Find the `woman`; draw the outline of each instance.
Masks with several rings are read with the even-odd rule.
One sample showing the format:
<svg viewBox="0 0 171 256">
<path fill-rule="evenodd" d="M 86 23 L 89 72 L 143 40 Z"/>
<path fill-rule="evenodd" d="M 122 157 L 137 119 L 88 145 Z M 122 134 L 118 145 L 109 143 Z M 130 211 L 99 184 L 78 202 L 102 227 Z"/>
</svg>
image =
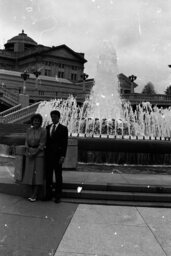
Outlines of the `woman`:
<svg viewBox="0 0 171 256">
<path fill-rule="evenodd" d="M 41 115 L 40 114 L 36 114 L 32 116 L 31 121 L 32 126 L 27 130 L 25 143 L 26 145 L 26 162 L 23 183 L 26 184 L 30 185 L 32 188 L 32 193 L 31 197 L 28 198 L 29 201 L 34 202 L 37 200 L 39 190 L 40 190 L 41 186 L 43 186 L 44 178 L 44 151 L 46 140 L 46 129 L 45 129 L 41 127 L 43 119 Z"/>
</svg>

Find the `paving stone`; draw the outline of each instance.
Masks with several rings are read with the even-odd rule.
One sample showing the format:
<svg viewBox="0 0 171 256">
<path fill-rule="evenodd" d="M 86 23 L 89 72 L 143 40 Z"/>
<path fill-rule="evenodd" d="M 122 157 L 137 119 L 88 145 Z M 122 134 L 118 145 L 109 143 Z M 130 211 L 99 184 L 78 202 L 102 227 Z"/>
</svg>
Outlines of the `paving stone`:
<svg viewBox="0 0 171 256">
<path fill-rule="evenodd" d="M 145 224 L 143 219 L 136 209 L 135 207 L 130 207 L 114 206 L 110 206 L 110 205 L 105 207 L 101 205 L 88 205 L 84 204 L 86 205 L 80 205 L 74 215 L 72 221 L 80 225 L 83 223 L 88 223 L 88 225 L 95 224 L 103 224 L 103 223 L 112 225 L 116 223 L 116 224 L 127 225 L 143 226 L 147 225 Z"/>
<path fill-rule="evenodd" d="M 128 207 L 122 207 L 114 206 L 111 208 L 109 206 L 105 206 L 100 218 L 100 206 L 94 206 L 82 205 L 78 207 L 78 208 L 56 252 L 55 256 L 59 256 L 58 252 L 69 253 L 71 252 L 77 254 L 104 255 L 127 256 L 145 256 L 150 255 L 161 256 L 165 256 L 165 253 L 152 232 L 141 217 L 139 213 L 135 208 L 131 209 Z M 112 212 L 112 208 L 113 208 L 113 215 Z"/>
<path fill-rule="evenodd" d="M 19 197 L 16 197 L 0 194 L 0 256 L 14 256 L 18 256 L 22 255 L 27 256 L 43 256 L 47 255 L 49 256 L 54 254 L 77 207 L 77 204 L 68 204 L 64 203 L 56 204 L 53 202 L 39 202 L 39 201 L 32 203 L 26 200 Z"/>
<path fill-rule="evenodd" d="M 139 226 L 140 227 L 130 225 L 92 224 L 91 225 L 84 223 L 81 226 L 76 223 L 71 223 L 66 232 L 58 248 L 59 251 L 67 252 L 71 252 L 87 254 L 107 255 L 126 256 L 143 256 L 150 255 L 161 256 L 165 256 L 165 254 L 153 235 L 147 227 Z"/>
</svg>

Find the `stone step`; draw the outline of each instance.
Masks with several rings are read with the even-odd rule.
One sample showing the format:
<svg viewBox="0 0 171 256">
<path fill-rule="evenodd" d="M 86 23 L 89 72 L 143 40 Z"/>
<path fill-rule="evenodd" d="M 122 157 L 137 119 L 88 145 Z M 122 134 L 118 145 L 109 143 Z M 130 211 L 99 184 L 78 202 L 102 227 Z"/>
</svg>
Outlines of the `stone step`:
<svg viewBox="0 0 171 256">
<path fill-rule="evenodd" d="M 143 192 L 138 192 L 135 190 L 134 192 L 126 191 L 117 191 L 107 190 L 109 191 L 101 190 L 94 190 L 86 189 L 83 186 L 80 192 L 78 192 L 79 186 L 75 186 L 71 189 L 72 188 L 67 188 L 68 184 L 64 184 L 64 186 L 62 196 L 63 198 L 73 200 L 81 200 L 96 201 L 96 203 L 100 203 L 102 201 L 113 203 L 113 204 L 119 201 L 128 202 L 135 202 L 137 205 L 137 202 L 141 203 L 146 202 L 153 203 L 170 203 L 171 201 L 171 193 L 159 193 L 155 191 L 154 193 L 150 192 L 151 193 Z M 4 183 L 0 183 L 0 193 L 4 193 L 19 196 L 26 197 L 30 195 L 30 191 L 29 188 L 24 185 L 18 183 L 8 184 Z M 72 183 L 70 186 L 71 187 Z"/>
<path fill-rule="evenodd" d="M 105 191 L 115 191 L 130 192 L 149 193 L 171 193 L 171 186 L 148 185 L 140 184 L 139 185 L 135 184 L 116 184 L 112 183 L 104 184 L 93 184 L 73 183 L 64 183 L 63 185 L 64 189 L 77 189 L 78 187 L 82 187 L 83 190 Z"/>
<path fill-rule="evenodd" d="M 63 197 L 61 201 L 64 202 L 68 203 L 85 204 L 90 204 L 107 205 L 111 205 L 126 206 L 143 207 L 154 207 L 167 208 L 171 208 L 171 203 L 169 202 L 157 202 L 139 201 L 127 201 L 121 200 L 123 201 L 115 200 L 108 200 L 98 199 L 100 200 L 95 199 L 71 198 L 65 198 Z"/>
<path fill-rule="evenodd" d="M 171 202 L 171 193 L 167 193 L 163 194 L 159 193 L 150 193 L 132 192 L 112 191 L 101 191 L 85 190 L 81 190 L 80 194 L 79 192 L 78 194 L 77 190 L 69 189 L 63 189 L 63 191 L 62 196 L 65 198 L 73 198 L 84 199 L 101 200 L 120 201 L 130 201 L 149 202 Z"/>
</svg>

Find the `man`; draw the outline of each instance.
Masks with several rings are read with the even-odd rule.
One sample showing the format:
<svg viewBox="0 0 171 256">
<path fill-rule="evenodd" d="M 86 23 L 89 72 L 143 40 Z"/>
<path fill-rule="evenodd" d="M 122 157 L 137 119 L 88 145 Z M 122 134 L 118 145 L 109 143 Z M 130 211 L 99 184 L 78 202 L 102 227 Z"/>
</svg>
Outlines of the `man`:
<svg viewBox="0 0 171 256">
<path fill-rule="evenodd" d="M 52 124 L 46 127 L 47 131 L 46 152 L 46 198 L 47 200 L 51 200 L 53 196 L 52 192 L 53 180 L 53 171 L 55 171 L 55 203 L 59 203 L 60 201 L 62 190 L 62 165 L 64 161 L 67 149 L 68 137 L 68 131 L 67 127 L 59 123 L 60 117 L 60 112 L 57 110 L 52 110 L 50 114 L 52 120 Z"/>
</svg>

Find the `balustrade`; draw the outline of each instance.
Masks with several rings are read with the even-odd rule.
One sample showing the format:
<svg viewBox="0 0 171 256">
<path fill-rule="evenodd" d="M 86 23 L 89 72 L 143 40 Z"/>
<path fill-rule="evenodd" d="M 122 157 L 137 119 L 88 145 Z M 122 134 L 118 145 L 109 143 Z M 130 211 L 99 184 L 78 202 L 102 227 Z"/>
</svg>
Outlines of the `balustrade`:
<svg viewBox="0 0 171 256">
<path fill-rule="evenodd" d="M 0 116 L 0 122 L 8 123 L 12 123 L 23 118 L 30 116 L 35 112 L 37 108 L 40 103 L 41 102 L 36 102 L 38 103 L 35 103 L 31 105 L 24 108 L 18 110 L 14 112 L 8 114 L 2 117 L 2 119 Z"/>
<path fill-rule="evenodd" d="M 2 87 L 4 86 L 0 85 L 0 92 L 2 92 L 3 96 L 2 97 L 6 98 L 6 99 L 15 105 L 18 104 L 18 95 L 10 92 L 8 89 Z"/>
<path fill-rule="evenodd" d="M 17 105 L 2 112 L 0 112 L 0 116 L 4 116 L 14 112 L 20 109 L 21 109 L 21 104 L 19 104 Z"/>
<path fill-rule="evenodd" d="M 126 99 L 132 103 L 130 104 L 135 104 L 136 102 L 136 104 L 146 101 L 146 102 L 150 102 L 152 104 L 159 104 L 159 106 L 162 102 L 163 106 L 166 102 L 167 106 L 169 102 L 171 105 L 171 95 L 158 94 L 150 95 L 138 93 L 133 93 L 135 94 L 123 94 L 120 96 L 124 99 Z"/>
</svg>

